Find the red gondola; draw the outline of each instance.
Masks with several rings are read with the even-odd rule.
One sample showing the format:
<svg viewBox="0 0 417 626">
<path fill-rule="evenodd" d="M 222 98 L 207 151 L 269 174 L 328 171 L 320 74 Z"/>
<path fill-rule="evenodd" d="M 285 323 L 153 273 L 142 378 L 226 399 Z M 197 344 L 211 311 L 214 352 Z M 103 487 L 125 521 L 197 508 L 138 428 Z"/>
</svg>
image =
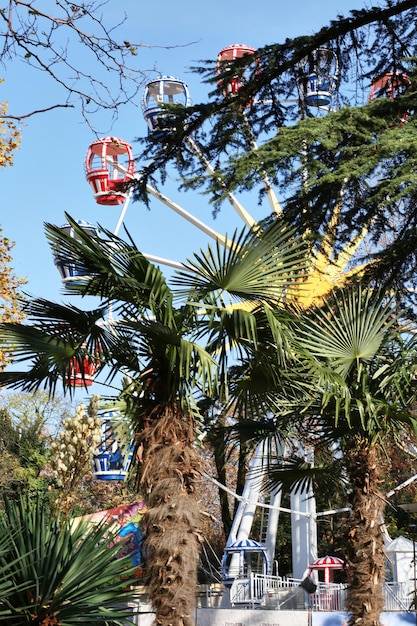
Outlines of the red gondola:
<svg viewBox="0 0 417 626">
<path fill-rule="evenodd" d="M 410 86 L 411 82 L 407 74 L 400 71 L 395 72 L 391 71 L 381 75 L 372 81 L 369 99 L 370 102 L 377 98 L 384 97 L 393 100 L 400 95 Z M 404 125 L 407 120 L 409 115 L 409 110 L 401 114 L 400 125 Z"/>
<path fill-rule="evenodd" d="M 333 572 L 337 570 L 346 570 L 346 562 L 338 557 L 326 555 L 317 559 L 309 565 L 309 569 L 310 567 L 309 573 L 311 574 L 314 570 L 322 572 L 324 577 L 324 582 L 327 583 L 333 582 Z"/>
<path fill-rule="evenodd" d="M 82 364 L 75 358 L 71 359 L 68 380 L 68 384 L 73 387 L 88 387 L 93 384 L 97 367 L 97 362 L 89 357 L 85 357 L 82 362 Z"/>
<path fill-rule="evenodd" d="M 378 77 L 372 81 L 369 99 L 371 101 L 380 97 L 386 97 L 393 100 L 399 95 L 400 95 L 410 86 L 411 82 L 407 74 L 398 71 L 394 72 L 390 71 Z"/>
<path fill-rule="evenodd" d="M 257 52 L 255 48 L 242 44 L 233 44 L 222 49 L 217 56 L 217 73 L 220 74 L 224 72 L 227 68 L 227 64 L 241 58 L 246 55 L 251 55 Z M 225 96 L 232 95 L 236 95 L 244 82 L 245 78 L 243 69 L 240 76 L 237 75 L 226 82 L 224 92 Z M 221 87 L 225 81 L 221 80 L 217 83 Z"/>
<path fill-rule="evenodd" d="M 103 205 L 119 205 L 124 203 L 127 197 L 126 184 L 133 179 L 135 172 L 135 161 L 133 155 L 132 146 L 127 142 L 115 137 L 105 137 L 92 143 L 88 149 L 85 161 L 86 177 L 93 191 L 94 197 L 97 203 Z"/>
</svg>

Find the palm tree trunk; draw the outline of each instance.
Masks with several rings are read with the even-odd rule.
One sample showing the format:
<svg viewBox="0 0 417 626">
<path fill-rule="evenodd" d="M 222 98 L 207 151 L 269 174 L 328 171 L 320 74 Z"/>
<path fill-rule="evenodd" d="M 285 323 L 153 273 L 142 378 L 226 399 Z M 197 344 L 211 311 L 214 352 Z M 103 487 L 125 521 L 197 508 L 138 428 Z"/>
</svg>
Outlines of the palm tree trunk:
<svg viewBox="0 0 417 626">
<path fill-rule="evenodd" d="M 161 626 L 193 626 L 200 545 L 200 508 L 195 485 L 199 476 L 200 457 L 194 444 L 195 437 L 193 420 L 176 405 L 169 405 L 149 416 L 147 424 L 138 439 L 142 457 L 140 472 L 140 484 L 145 490 L 148 509 L 145 519 L 145 538 L 144 543 L 146 567 L 146 577 L 149 587 L 150 600 L 156 613 L 156 625 Z"/>
<path fill-rule="evenodd" d="M 346 542 L 347 550 L 346 557 L 350 579 L 347 603 L 347 608 L 350 613 L 349 626 L 380 626 L 379 617 L 384 605 L 383 586 L 385 570 L 384 538 L 381 525 L 384 509 L 384 499 L 380 487 L 380 477 L 384 472 L 377 446 L 369 446 L 366 441 L 357 440 L 354 448 L 349 449 L 346 453 L 347 466 L 352 488 L 350 499 L 352 511 L 348 524 Z"/>
</svg>

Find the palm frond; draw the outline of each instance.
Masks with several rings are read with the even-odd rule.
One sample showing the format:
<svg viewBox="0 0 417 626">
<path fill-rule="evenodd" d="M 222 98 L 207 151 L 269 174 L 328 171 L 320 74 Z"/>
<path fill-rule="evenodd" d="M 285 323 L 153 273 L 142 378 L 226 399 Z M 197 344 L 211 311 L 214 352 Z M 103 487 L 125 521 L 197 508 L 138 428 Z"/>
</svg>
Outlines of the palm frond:
<svg viewBox="0 0 417 626">
<path fill-rule="evenodd" d="M 201 251 L 186 263 L 187 271 L 178 271 L 172 280 L 172 285 L 183 288 L 179 295 L 192 294 L 193 301 L 202 302 L 213 293 L 219 296 L 228 294 L 230 301 L 225 301 L 225 306 L 233 301 L 240 302 L 248 302 L 267 301 L 275 304 L 284 302 L 292 292 L 298 288 L 307 273 L 306 245 L 303 239 L 296 237 L 293 229 L 283 222 L 277 220 L 265 226 L 235 232 L 228 246 L 222 246 L 218 241 L 213 249 L 210 245 L 207 251 Z"/>
<path fill-rule="evenodd" d="M 391 326 L 395 323 L 396 317 L 390 302 L 383 299 L 382 295 L 369 290 L 363 292 L 360 285 L 336 292 L 333 297 L 326 300 L 323 307 L 314 309 L 305 316 L 301 323 L 298 343 L 300 347 L 306 349 L 314 356 L 329 363 L 341 376 L 346 378 L 352 370 L 369 361 L 378 354 L 381 345 L 388 333 Z"/>
<path fill-rule="evenodd" d="M 399 323 L 400 315 L 389 298 L 385 298 L 378 290 L 362 289 L 360 284 L 337 292 L 322 307 L 302 316 L 296 344 L 304 356 L 307 375 L 317 388 L 316 398 L 311 397 L 311 405 L 306 407 L 305 412 L 315 410 L 324 424 L 331 424 L 340 434 L 345 428 L 345 436 L 361 433 L 370 442 L 381 440 L 388 432 L 392 433 L 403 424 L 416 427 L 410 413 L 417 396 L 414 383 L 417 364 L 415 335 L 404 341 Z"/>
<path fill-rule="evenodd" d="M 100 226 L 101 237 L 93 237 L 82 229 L 67 213 L 67 219 L 74 232 L 74 237 L 52 224 L 45 224 L 46 235 L 55 256 L 67 263 L 83 269 L 84 280 L 69 288 L 67 293 L 96 296 L 103 300 L 128 303 L 138 311 L 143 308 L 156 312 L 160 307 L 164 308 L 173 296 L 160 269 L 148 260 L 137 248 L 131 239 L 127 242 Z"/>
<path fill-rule="evenodd" d="M 327 462 L 310 463 L 301 457 L 293 456 L 295 457 L 286 457 L 276 462 L 270 462 L 268 470 L 265 488 L 269 490 L 280 488 L 287 493 L 291 492 L 296 493 L 311 490 L 312 493 L 320 493 L 322 497 L 327 495 L 331 498 L 339 491 L 341 486 L 346 486 L 346 477 L 343 462 L 330 456 L 327 458 Z"/>
<path fill-rule="evenodd" d="M 105 313 L 105 307 L 96 309 L 90 312 L 82 311 L 73 306 L 56 305 L 44 299 L 33 300 L 28 309 L 30 316 L 24 323 L 3 323 L 0 332 L 2 349 L 14 355 L 13 364 L 26 363 L 29 367 L 24 371 L 15 372 L 11 369 L 0 373 L 0 381 L 4 384 L 27 391 L 31 391 L 43 387 L 53 392 L 58 382 L 61 378 L 63 387 L 71 390 L 70 379 L 71 367 L 76 363 L 83 374 L 85 359 L 95 363 L 98 372 L 105 361 L 109 360 L 109 355 L 120 349 L 120 340 L 102 323 Z"/>
</svg>

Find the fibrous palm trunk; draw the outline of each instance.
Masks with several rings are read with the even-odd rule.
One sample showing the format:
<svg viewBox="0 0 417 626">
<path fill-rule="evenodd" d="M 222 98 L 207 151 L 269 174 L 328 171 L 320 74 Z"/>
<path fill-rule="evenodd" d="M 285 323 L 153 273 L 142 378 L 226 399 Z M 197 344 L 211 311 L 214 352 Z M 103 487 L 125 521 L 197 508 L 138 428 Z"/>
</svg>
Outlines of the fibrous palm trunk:
<svg viewBox="0 0 417 626">
<path fill-rule="evenodd" d="M 195 607 L 197 576 L 200 547 L 200 510 L 196 485 L 199 475 L 200 457 L 196 448 L 193 419 L 174 404 L 160 409 L 147 416 L 147 423 L 139 437 L 139 441 L 142 458 L 140 477 L 142 487 L 146 492 L 148 511 L 145 517 L 145 541 L 146 577 L 149 587 L 150 600 L 155 611 L 157 626 L 192 626 Z"/>
<path fill-rule="evenodd" d="M 382 459 L 376 446 L 369 446 L 365 441 L 357 440 L 356 445 L 347 451 L 345 456 L 352 487 L 350 502 L 352 510 L 348 526 L 346 541 L 347 552 L 346 557 L 350 579 L 347 603 L 347 608 L 350 613 L 349 626 L 381 626 L 379 617 L 384 605 L 383 586 L 385 571 L 384 539 L 382 525 L 384 501 L 380 486 L 380 478 L 385 469 L 381 467 Z"/>
</svg>

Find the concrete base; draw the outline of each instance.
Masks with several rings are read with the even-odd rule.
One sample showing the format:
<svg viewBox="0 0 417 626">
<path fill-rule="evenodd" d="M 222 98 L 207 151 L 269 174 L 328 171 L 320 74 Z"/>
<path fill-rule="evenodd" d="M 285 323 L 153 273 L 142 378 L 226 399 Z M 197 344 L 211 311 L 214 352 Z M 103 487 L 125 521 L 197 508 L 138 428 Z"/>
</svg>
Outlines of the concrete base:
<svg viewBox="0 0 417 626">
<path fill-rule="evenodd" d="M 275 611 L 258 609 L 254 610 L 248 609 L 204 609 L 196 609 L 196 626 L 308 626 L 308 611 Z M 148 608 L 141 605 L 140 610 L 141 612 L 134 615 L 134 622 L 136 626 L 151 626 L 154 618 L 154 614 L 145 612 Z"/>
<path fill-rule="evenodd" d="M 255 609 L 221 609 L 197 608 L 195 619 L 196 626 L 346 626 L 347 614 L 336 612 L 316 612 Z M 402 613 L 398 612 L 384 612 L 381 616 L 381 623 L 385 626 L 404 626 L 417 624 L 415 612 Z M 134 612 L 134 625 L 139 626 L 152 626 L 155 617 L 150 605 L 141 604 Z"/>
</svg>

